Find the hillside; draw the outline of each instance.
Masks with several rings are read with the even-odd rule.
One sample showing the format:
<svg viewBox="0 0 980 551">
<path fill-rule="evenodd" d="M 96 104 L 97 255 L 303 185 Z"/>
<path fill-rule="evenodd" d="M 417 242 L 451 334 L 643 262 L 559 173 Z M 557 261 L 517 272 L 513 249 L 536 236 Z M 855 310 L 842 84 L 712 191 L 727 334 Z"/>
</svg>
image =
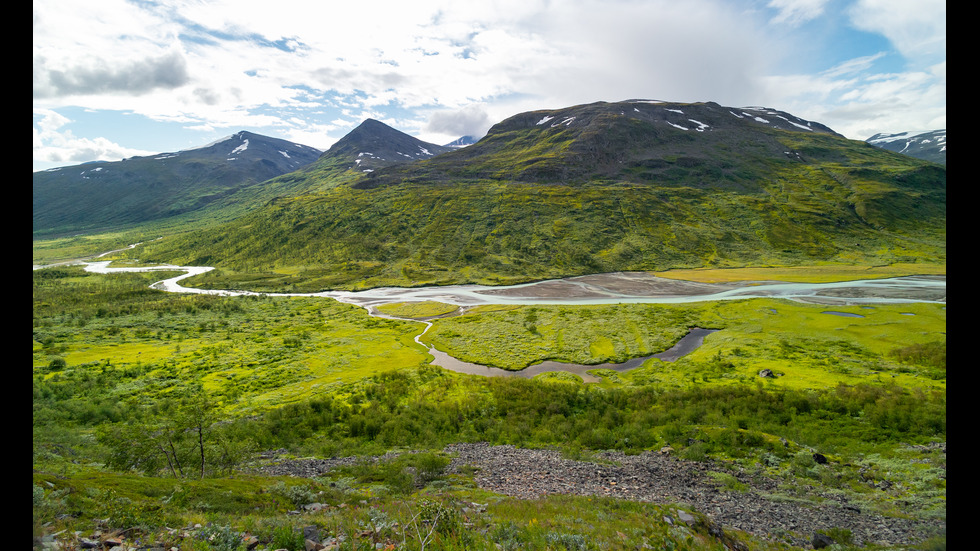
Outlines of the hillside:
<svg viewBox="0 0 980 551">
<path fill-rule="evenodd" d="M 352 154 L 364 161 L 366 147 L 323 157 L 308 169 L 278 178 L 294 190 L 317 190 L 278 199 L 219 229 L 154 243 L 135 253 L 142 259 L 218 266 L 220 270 L 208 275 L 208 285 L 265 290 L 286 288 L 311 289 L 466 282 L 501 283 L 616 270 L 658 270 L 681 267 L 837 262 L 875 264 L 921 260 L 945 262 L 945 168 L 885 151 L 863 142 L 844 139 L 826 127 L 770 108 L 727 108 L 714 103 L 672 104 L 636 100 L 524 113 L 498 123 L 479 143 L 425 160 L 351 171 Z"/>
<path fill-rule="evenodd" d="M 89 163 L 33 173 L 33 229 L 35 237 L 70 232 L 116 229 L 168 218 L 196 211 L 230 198 L 248 187 L 285 173 L 294 171 L 317 159 L 321 151 L 310 147 L 248 132 L 241 132 L 199 148 L 144 157 L 135 157 L 116 162 Z"/>
</svg>

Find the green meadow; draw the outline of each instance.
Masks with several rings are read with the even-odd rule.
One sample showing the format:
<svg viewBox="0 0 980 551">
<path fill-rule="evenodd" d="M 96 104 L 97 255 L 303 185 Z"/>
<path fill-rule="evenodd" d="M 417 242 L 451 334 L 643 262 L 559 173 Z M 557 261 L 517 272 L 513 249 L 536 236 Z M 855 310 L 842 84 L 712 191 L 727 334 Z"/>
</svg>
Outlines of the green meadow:
<svg viewBox="0 0 980 551">
<path fill-rule="evenodd" d="M 570 457 L 587 458 L 600 449 L 637 453 L 669 446 L 683 459 L 711 462 L 719 488 L 744 492 L 727 472 L 736 470 L 779 478 L 777 500 L 816 501 L 814 489 L 843 495 L 868 511 L 945 522 L 945 453 L 928 446 L 946 440 L 946 311 L 944 303 L 831 307 L 768 299 L 674 305 L 556 306 L 485 306 L 435 321 L 422 340 L 460 359 L 514 370 L 547 359 L 588 364 L 622 361 L 668 349 L 693 326 L 716 329 L 698 350 L 672 364 L 653 359 L 630 372 L 596 371 L 602 382 L 586 385 L 577 377 L 547 375 L 528 380 L 461 375 L 428 365 L 432 357 L 412 339 L 425 328 L 421 322 L 374 318 L 361 308 L 321 298 L 235 297 L 169 294 L 147 288 L 166 273 L 97 275 L 70 266 L 33 272 L 33 409 L 34 531 L 89 530 L 97 518 L 103 527 L 186 549 L 237 549 L 232 533 L 246 531 L 268 548 L 302 549 L 295 529 L 313 524 L 326 534 L 345 535 L 345 548 L 468 549 L 724 549 L 706 521 L 689 525 L 661 520 L 691 509 L 683 504 L 635 503 L 607 498 L 556 496 L 527 501 L 491 493 L 476 487 L 473 470 L 447 475 L 444 446 L 458 441 L 559 448 Z M 376 456 L 391 451 L 420 451 L 344 468 L 316 480 L 266 476 L 254 470 L 265 450 L 279 450 L 288 457 Z M 456 311 L 454 306 L 430 302 L 381 306 L 384 315 L 421 319 Z M 783 549 L 791 546 L 740 532 L 730 535 L 749 549 Z M 165 529 L 198 523 L 208 527 L 204 537 L 183 537 Z M 286 514 L 312 501 L 328 506 L 318 513 Z M 923 548 L 945 548 L 944 529 Z M 813 463 L 814 451 L 832 458 L 826 466 Z"/>
</svg>

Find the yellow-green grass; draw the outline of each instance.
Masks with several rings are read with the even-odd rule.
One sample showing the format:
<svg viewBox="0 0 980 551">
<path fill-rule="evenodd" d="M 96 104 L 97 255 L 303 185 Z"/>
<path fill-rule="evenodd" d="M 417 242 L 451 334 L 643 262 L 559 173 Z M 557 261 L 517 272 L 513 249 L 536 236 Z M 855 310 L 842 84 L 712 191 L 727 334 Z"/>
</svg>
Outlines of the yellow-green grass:
<svg viewBox="0 0 980 551">
<path fill-rule="evenodd" d="M 794 388 L 822 388 L 880 380 L 916 387 L 945 388 L 944 376 L 925 368 L 901 364 L 888 355 L 907 345 L 945 341 L 946 305 L 924 303 L 888 305 L 832 307 L 772 299 L 754 299 L 728 302 L 673 305 L 560 306 L 511 307 L 504 309 L 476 308 L 463 316 L 438 320 L 425 337 L 438 348 L 467 361 L 515 369 L 547 359 L 584 364 L 616 362 L 664 351 L 694 326 L 723 329 L 706 337 L 702 348 L 672 364 L 651 358 L 643 367 L 618 377 L 635 383 L 656 382 L 677 385 L 755 381 Z M 758 373 L 768 368 L 779 376 L 774 379 L 759 379 Z M 858 314 L 862 319 L 825 313 L 831 311 Z"/>
<path fill-rule="evenodd" d="M 82 235 L 36 240 L 32 244 L 33 264 L 48 264 L 62 261 L 90 256 L 125 247 L 142 239 L 142 234 L 135 232 L 109 232 L 100 234 Z"/>
<path fill-rule="evenodd" d="M 424 301 L 420 302 L 404 302 L 381 305 L 376 308 L 381 313 L 389 316 L 414 319 L 438 316 L 447 314 L 457 311 L 458 307 L 454 305 L 433 301 Z"/>
<path fill-rule="evenodd" d="M 144 401 L 182 391 L 187 384 L 201 384 L 208 393 L 219 397 L 227 412 L 243 414 L 321 394 L 340 384 L 354 382 L 391 369 L 414 368 L 432 359 L 413 337 L 424 328 L 420 323 L 372 318 L 361 308 L 322 298 L 224 298 L 184 297 L 151 291 L 145 296 L 159 309 L 156 315 L 148 312 L 130 314 L 110 313 L 90 317 L 83 311 L 51 315 L 35 301 L 35 335 L 32 346 L 34 371 L 46 380 L 80 376 L 98 376 L 104 373 L 125 373 L 134 380 L 116 387 L 120 399 L 131 398 Z M 84 281 L 112 281 L 120 275 L 90 275 L 79 278 Z M 78 278 L 65 277 L 57 281 L 72 286 Z M 47 368 L 63 361 L 63 367 Z"/>
<path fill-rule="evenodd" d="M 901 364 L 889 356 L 891 352 L 913 343 L 945 342 L 945 305 L 919 304 L 830 307 L 764 299 L 725 304 L 711 312 L 706 312 L 705 321 L 724 325 L 724 330 L 706 337 L 703 346 L 690 355 L 672 364 L 651 359 L 644 367 L 626 375 L 636 382 L 654 380 L 675 385 L 759 381 L 766 385 L 798 389 L 829 388 L 842 384 L 855 384 L 865 382 L 887 382 L 909 387 L 945 389 L 945 373 L 938 379 L 929 378 L 936 373 L 929 369 Z M 865 318 L 845 317 L 824 313 L 830 311 L 860 314 Z M 762 379 L 758 376 L 763 369 L 771 369 L 778 377 Z M 739 315 L 736 320 L 730 316 L 736 308 Z"/>
<path fill-rule="evenodd" d="M 299 373 L 298 380 L 249 397 L 249 409 L 261 409 L 298 401 L 335 390 L 345 384 L 365 379 L 385 371 L 411 368 L 426 364 L 432 359 L 413 340 L 413 335 L 386 335 L 375 333 L 367 338 L 350 342 L 342 346 L 326 345 L 320 350 L 304 356 L 293 364 Z M 216 377 L 211 376 L 217 388 L 221 383 Z M 239 405 L 236 411 L 243 411 Z M 246 377 L 253 373 L 245 372 Z"/>
<path fill-rule="evenodd" d="M 830 264 L 824 265 L 720 268 L 677 269 L 656 273 L 657 277 L 706 283 L 728 283 L 746 281 L 778 281 L 808 283 L 824 283 L 868 279 L 874 279 L 918 275 L 946 275 L 946 265 L 931 263 L 897 263 L 883 266 Z"/>
<path fill-rule="evenodd" d="M 481 306 L 461 316 L 438 319 L 424 339 L 461 360 L 515 369 L 549 359 L 584 364 L 616 362 L 664 351 L 695 326 L 723 330 L 708 336 L 700 349 L 673 364 L 650 359 L 643 368 L 604 379 L 603 385 L 658 383 L 679 386 L 757 381 L 764 385 L 794 388 L 821 388 L 879 380 L 907 386 L 945 389 L 945 372 L 924 366 L 902 364 L 890 354 L 912 344 L 945 343 L 945 305 L 920 304 L 830 307 L 767 298 L 724 302 L 666 305 L 632 304 L 597 306 Z M 112 369 L 141 379 L 119 387 L 120 397 L 144 399 L 181 390 L 184 385 L 200 382 L 208 392 L 219 397 L 227 412 L 247 413 L 317 395 L 385 371 L 413 369 L 432 359 L 413 339 L 423 329 L 421 323 L 371 318 L 359 307 L 316 298 L 215 298 L 178 296 L 144 290 L 139 300 L 161 301 L 166 310 L 125 315 L 49 314 L 39 299 L 48 287 L 35 290 L 35 332 L 33 366 L 46 379 L 62 376 L 63 370 L 44 370 L 63 359 L 67 371 L 98 374 Z M 150 276 L 75 275 L 60 279 L 69 294 L 82 281 L 116 283 L 123 289 L 145 285 Z M 422 305 L 427 313 L 449 310 L 451 306 L 433 302 Z M 849 318 L 822 313 L 829 310 L 857 313 L 865 318 Z M 779 378 L 759 379 L 761 369 L 771 369 Z M 403 304 L 393 310 L 404 312 L 420 304 Z"/>
<path fill-rule="evenodd" d="M 206 522 L 207 517 L 202 511 L 210 511 L 210 515 L 285 514 L 292 505 L 270 491 L 275 484 L 284 482 L 285 478 L 251 475 L 237 472 L 234 477 L 195 479 L 188 478 L 182 479 L 143 476 L 133 473 L 121 473 L 107 472 L 90 467 L 73 466 L 70 473 L 63 472 L 59 475 L 35 471 L 33 484 L 70 494 L 74 502 L 86 505 L 86 514 L 126 514 L 144 522 L 159 523 L 167 519 L 182 518 L 193 522 Z M 121 511 L 122 506 L 129 510 Z"/>
<path fill-rule="evenodd" d="M 109 474 L 84 465 L 99 457 L 90 434 L 101 421 L 120 421 L 112 414 L 151 413 L 153 401 L 201 385 L 226 418 L 261 413 L 288 403 L 329 396 L 357 415 L 390 413 L 421 418 L 456 406 L 442 431 L 478 412 L 481 421 L 521 412 L 520 399 L 545 407 L 557 402 L 535 396 L 591 395 L 590 406 L 570 417 L 583 416 L 619 397 L 656 393 L 663 398 L 684 393 L 671 388 L 706 385 L 745 385 L 708 389 L 726 397 L 742 393 L 827 396 L 850 390 L 838 386 L 878 382 L 935 391 L 921 394 L 933 401 L 945 396 L 945 369 L 900 362 L 890 354 L 910 345 L 945 341 L 945 304 L 919 304 L 830 307 L 772 299 L 672 305 L 561 306 L 484 306 L 461 316 L 434 321 L 433 342 L 454 347 L 452 354 L 486 361 L 541 356 L 587 362 L 624 359 L 666 349 L 692 326 L 716 328 L 699 350 L 673 364 L 654 360 L 629 373 L 605 374 L 601 387 L 657 384 L 659 388 L 603 388 L 585 385 L 572 375 L 545 375 L 534 381 L 481 379 L 418 367 L 430 361 L 424 349 L 412 341 L 422 323 L 372 318 L 361 308 L 327 299 L 297 298 L 180 296 L 145 290 L 150 275 L 97 275 L 66 268 L 62 277 L 35 275 L 34 313 L 35 419 L 35 484 L 71 489 L 72 511 L 85 510 L 85 521 L 106 516 L 107 490 L 145 504 L 170 526 L 209 521 L 240 525 L 246 516 L 281 517 L 285 505 L 269 489 L 274 482 L 242 474 L 202 482 Z M 595 498 L 557 496 L 535 501 L 514 500 L 467 488 L 457 495 L 470 502 L 489 503 L 490 533 L 509 522 L 520 527 L 524 536 L 542 542 L 549 532 L 576 534 L 615 546 L 620 533 L 659 549 L 669 540 L 700 548 L 703 536 L 679 533 L 666 522 L 646 522 L 672 512 L 663 507 Z M 695 423 L 659 421 L 644 428 L 662 434 L 676 429 L 685 443 L 691 430 L 705 433 L 712 443 L 727 434 L 760 437 L 769 446 L 778 437 L 813 447 L 813 440 L 843 454 L 853 442 L 837 443 L 818 431 L 833 431 L 843 420 L 857 425 L 861 420 L 848 415 L 813 418 L 802 416 L 780 429 L 746 414 L 747 433 L 727 414 L 716 413 Z M 892 465 L 878 460 L 881 480 L 900 480 L 902 502 L 929 491 L 927 505 L 945 504 L 945 468 L 901 475 L 919 486 L 895 477 Z M 552 421 L 526 425 L 528 445 L 569 441 L 560 413 Z M 345 420 L 291 451 L 344 448 Z M 396 503 L 384 495 L 363 493 L 350 498 L 383 508 Z M 77 465 L 61 458 L 69 431 L 82 459 Z M 328 524 L 354 508 L 334 508 L 316 518 Z M 736 445 L 709 452 L 714 456 L 742 458 Z M 839 317 L 824 311 L 856 312 L 865 318 Z M 759 379 L 761 368 L 771 368 L 779 378 Z M 582 435 L 576 445 L 600 448 Z M 788 392 L 756 392 L 756 385 Z M 390 380 L 370 377 L 395 370 Z M 795 393 L 797 389 L 826 389 L 835 391 Z M 799 490 L 818 482 L 801 479 Z M 470 433 L 491 440 L 493 432 Z M 881 501 L 878 490 L 868 503 Z M 90 410 L 94 398 L 105 398 Z M 411 440 L 391 445 L 417 445 Z"/>
</svg>

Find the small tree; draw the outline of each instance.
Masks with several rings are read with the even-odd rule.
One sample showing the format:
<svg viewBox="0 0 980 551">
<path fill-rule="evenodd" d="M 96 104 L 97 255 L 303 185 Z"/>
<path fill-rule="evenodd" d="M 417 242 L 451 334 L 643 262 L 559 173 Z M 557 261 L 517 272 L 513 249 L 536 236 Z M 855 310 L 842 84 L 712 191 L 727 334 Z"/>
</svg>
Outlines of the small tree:
<svg viewBox="0 0 980 551">
<path fill-rule="evenodd" d="M 101 426 L 97 433 L 98 440 L 110 450 L 106 465 L 114 468 L 140 471 L 151 475 L 165 469 L 177 479 L 189 476 L 188 468 L 202 479 L 208 472 L 229 470 L 237 465 L 250 448 L 250 442 L 235 442 L 225 437 L 217 426 L 217 406 L 207 393 L 199 388 L 180 399 L 165 402 L 158 413 L 153 413 L 148 407 L 138 411 L 128 422 Z"/>
</svg>

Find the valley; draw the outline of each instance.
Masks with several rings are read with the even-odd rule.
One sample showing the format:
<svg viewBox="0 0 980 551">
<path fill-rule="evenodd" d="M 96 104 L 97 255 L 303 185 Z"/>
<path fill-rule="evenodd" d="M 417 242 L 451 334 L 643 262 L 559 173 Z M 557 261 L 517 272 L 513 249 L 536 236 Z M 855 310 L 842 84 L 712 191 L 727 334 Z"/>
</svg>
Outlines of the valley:
<svg viewBox="0 0 980 551">
<path fill-rule="evenodd" d="M 822 433 L 808 414 L 794 413 L 786 425 L 765 420 L 749 402 L 804 399 L 816 416 L 857 399 L 860 410 L 902 407 L 906 424 L 893 426 L 892 413 L 874 420 L 875 431 L 899 429 L 892 438 L 910 441 L 937 436 L 936 414 L 945 412 L 945 378 L 922 360 L 885 359 L 911 341 L 926 344 L 945 328 L 945 303 L 834 305 L 833 311 L 854 312 L 855 318 L 828 315 L 828 306 L 768 298 L 672 304 L 575 305 L 485 305 L 472 308 L 466 315 L 437 319 L 426 342 L 483 363 L 521 367 L 537 356 L 592 363 L 666 348 L 693 324 L 722 328 L 700 348 L 671 364 L 649 359 L 634 371 L 618 372 L 595 365 L 600 385 L 580 397 L 582 378 L 550 372 L 526 383 L 545 393 L 525 405 L 509 393 L 532 391 L 501 379 L 465 380 L 428 366 L 427 354 L 418 344 L 419 322 L 371 319 L 365 310 L 323 297 L 223 296 L 219 293 L 164 294 L 149 289 L 156 273 L 87 273 L 76 267 L 37 271 L 35 297 L 54 306 L 71 300 L 51 300 L 50 283 L 70 284 L 75 294 L 86 280 L 102 288 L 88 313 L 84 308 L 67 318 L 41 308 L 34 365 L 45 374 L 36 380 L 35 444 L 49 466 L 61 464 L 59 448 L 87 454 L 93 443 L 51 432 L 57 426 L 92 426 L 202 391 L 237 422 L 222 429 L 224 441 L 259 441 L 261 449 L 285 445 L 315 456 L 382 453 L 394 445 L 441 449 L 453 442 L 521 443 L 525 447 L 551 446 L 587 461 L 591 450 L 616 449 L 633 453 L 668 443 L 683 451 L 673 469 L 704 468 L 718 478 L 730 471 L 750 488 L 730 492 L 733 504 L 745 502 L 738 492 L 788 492 L 814 507 L 828 498 L 795 485 L 815 482 L 800 469 L 809 446 L 838 458 L 826 466 L 811 464 L 813 474 L 860 480 L 856 470 L 883 464 L 885 458 L 836 463 L 846 458 L 908 455 L 880 435 L 868 442 L 863 421 L 834 415 L 835 423 L 856 423 L 843 434 Z M 883 481 L 903 477 L 903 495 L 926 499 L 925 480 L 945 468 L 934 451 L 921 470 L 897 469 L 892 461 Z M 297 440 L 296 428 L 265 429 L 266 423 L 309 423 L 306 401 L 320 402 L 329 395 L 335 421 L 314 431 L 324 436 Z M 852 492 L 847 499 L 886 513 L 893 491 Z M 451 493 L 431 488 L 423 495 L 451 495 L 481 502 L 487 499 L 458 484 L 467 477 L 457 467 Z M 385 504 L 412 507 L 390 486 L 361 515 Z M 756 510 L 755 522 L 764 522 L 770 539 L 788 527 Z M 575 424 L 558 427 L 547 411 L 569 407 L 580 413 L 559 418 Z M 676 418 L 690 407 L 708 407 L 693 426 Z M 446 433 L 440 416 L 456 411 L 463 423 Z M 143 511 L 140 522 L 160 522 L 167 506 Z M 558 499 L 573 511 L 593 504 L 543 496 L 539 508 Z M 662 405 L 646 414 L 625 404 L 650 399 Z M 498 501 L 491 518 L 505 519 L 516 503 Z M 391 301 L 394 311 L 420 309 L 422 314 L 438 309 Z M 117 488 L 123 482 L 107 471 L 97 484 Z M 924 537 L 931 530 L 924 525 L 893 532 Z M 935 515 L 941 502 L 926 500 L 919 514 Z M 847 528 L 863 540 L 876 532 L 855 524 Z M 725 420 L 737 410 L 739 430 L 732 434 Z M 113 287 L 121 290 L 110 303 L 97 297 Z M 778 434 L 792 442 L 788 453 L 771 438 Z M 751 476 L 775 477 L 766 491 Z M 582 405 L 561 404 L 586 398 L 590 412 L 586 421 Z M 334 499 L 363 495 L 356 485 Z M 760 366 L 774 370 L 776 378 L 759 378 Z M 402 416 L 419 407 L 429 419 Z M 336 476 L 323 471 L 315 476 L 325 484 Z M 617 493 L 585 491 L 604 500 Z M 886 376 L 885 395 L 873 389 Z M 801 543 L 807 536 L 798 534 L 784 541 Z M 58 414 L 42 405 L 54 398 Z M 91 481 L 94 472 L 87 468 L 77 471 Z M 398 432 L 393 420 L 411 421 Z M 128 499 L 147 499 L 127 489 Z M 713 515 L 723 520 L 737 508 Z M 66 367 L 59 367 L 52 357 L 64 358 Z M 484 464 L 483 478 L 496 471 Z M 701 472 L 702 486 L 714 479 Z M 121 310 L 99 312 L 112 303 Z M 612 405 L 620 412 L 606 419 Z M 537 533 L 529 526 L 522 537 Z"/>
<path fill-rule="evenodd" d="M 179 549 L 304 548 L 304 526 L 329 549 L 798 549 L 826 536 L 843 548 L 946 548 L 946 335 L 945 168 L 842 138 L 823 125 L 772 109 L 634 100 L 528 112 L 503 120 L 473 146 L 443 151 L 376 121 L 367 121 L 313 161 L 259 183 L 227 184 L 186 209 L 194 187 L 155 194 L 153 214 L 139 206 L 118 217 L 63 198 L 35 219 L 35 263 L 51 265 L 33 272 L 34 536 L 78 548 L 84 538 Z M 82 267 L 54 262 L 110 248 L 119 249 Z M 700 341 L 660 358 L 689 334 Z"/>
</svg>

